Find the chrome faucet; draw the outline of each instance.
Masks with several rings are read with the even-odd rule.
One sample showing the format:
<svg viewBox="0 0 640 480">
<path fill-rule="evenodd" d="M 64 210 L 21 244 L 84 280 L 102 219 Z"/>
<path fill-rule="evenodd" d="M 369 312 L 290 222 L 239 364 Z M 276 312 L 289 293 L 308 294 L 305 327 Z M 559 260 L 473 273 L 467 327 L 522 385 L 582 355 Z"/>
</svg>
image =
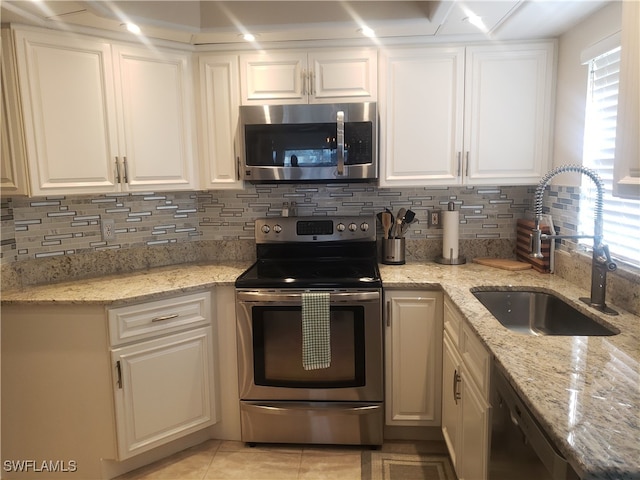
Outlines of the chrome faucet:
<svg viewBox="0 0 640 480">
<path fill-rule="evenodd" d="M 616 311 L 606 306 L 605 298 L 606 294 L 606 278 L 607 272 L 616 270 L 617 266 L 611 259 L 608 246 L 603 243 L 603 196 L 604 186 L 602 180 L 596 172 L 580 165 L 563 165 L 549 172 L 542 178 L 535 191 L 535 205 L 534 209 L 535 219 L 534 228 L 531 234 L 531 251 L 530 256 L 534 258 L 542 258 L 541 247 L 542 240 L 558 238 L 563 239 L 594 238 L 592 261 L 591 298 L 581 298 L 581 300 L 594 308 L 611 315 L 618 315 Z M 593 236 L 581 235 L 569 235 L 541 234 L 540 223 L 543 212 L 542 201 L 545 190 L 550 180 L 557 175 L 566 172 L 577 172 L 586 175 L 596 184 L 597 191 L 594 232 Z"/>
</svg>

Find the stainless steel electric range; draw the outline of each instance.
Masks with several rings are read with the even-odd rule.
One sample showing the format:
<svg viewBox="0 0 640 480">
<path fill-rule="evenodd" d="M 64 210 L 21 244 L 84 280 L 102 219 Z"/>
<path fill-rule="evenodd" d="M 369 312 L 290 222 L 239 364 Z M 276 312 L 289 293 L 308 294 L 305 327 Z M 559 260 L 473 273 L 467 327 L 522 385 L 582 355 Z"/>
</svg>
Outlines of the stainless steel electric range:
<svg viewBox="0 0 640 480">
<path fill-rule="evenodd" d="M 375 216 L 362 217 L 275 217 L 256 220 L 255 227 L 257 262 L 236 280 L 239 384 L 242 436 L 244 442 L 381 445 L 384 419 L 383 396 L 383 361 L 382 286 L 376 258 Z M 307 355 L 311 348 L 317 348 L 324 357 L 322 366 L 309 365 Z M 317 301 L 321 302 L 318 308 L 308 306 Z M 322 324 L 325 330 L 313 329 Z"/>
</svg>

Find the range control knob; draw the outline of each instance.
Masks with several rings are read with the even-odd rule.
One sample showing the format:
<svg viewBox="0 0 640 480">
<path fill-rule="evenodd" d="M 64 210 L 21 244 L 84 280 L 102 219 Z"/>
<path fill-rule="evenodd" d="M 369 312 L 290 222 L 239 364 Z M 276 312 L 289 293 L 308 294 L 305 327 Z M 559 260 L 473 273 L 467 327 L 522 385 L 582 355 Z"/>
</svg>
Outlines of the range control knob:
<svg viewBox="0 0 640 480">
<path fill-rule="evenodd" d="M 338 232 L 341 232 L 345 231 L 346 228 L 344 224 L 343 223 L 339 223 L 336 227 L 336 228 Z"/>
<path fill-rule="evenodd" d="M 354 232 L 358 229 L 357 225 L 355 223 L 351 223 L 349 226 L 349 231 Z"/>
<path fill-rule="evenodd" d="M 275 233 L 280 233 L 282 232 L 282 228 L 279 224 L 275 224 L 277 225 L 274 225 L 273 229 Z"/>
<path fill-rule="evenodd" d="M 364 232 L 368 231 L 369 227 L 369 224 L 367 222 L 363 222 L 360 226 L 360 229 Z"/>
<path fill-rule="evenodd" d="M 270 232 L 270 227 L 266 224 L 261 227 L 261 229 L 262 233 L 267 234 Z"/>
</svg>

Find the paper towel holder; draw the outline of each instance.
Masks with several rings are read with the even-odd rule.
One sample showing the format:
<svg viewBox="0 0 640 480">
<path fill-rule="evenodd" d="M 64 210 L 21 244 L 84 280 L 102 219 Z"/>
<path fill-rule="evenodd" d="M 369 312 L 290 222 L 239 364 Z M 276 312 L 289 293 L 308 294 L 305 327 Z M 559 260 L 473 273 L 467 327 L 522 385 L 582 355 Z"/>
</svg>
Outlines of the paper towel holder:
<svg viewBox="0 0 640 480">
<path fill-rule="evenodd" d="M 440 264 L 449 265 L 460 265 L 466 263 L 466 258 L 463 256 L 459 256 L 453 259 L 453 249 L 451 247 L 449 257 L 442 255 L 435 258 L 435 262 Z M 455 202 L 448 202 L 448 211 L 455 211 Z"/>
<path fill-rule="evenodd" d="M 465 264 L 467 259 L 463 256 L 459 256 L 456 258 L 447 258 L 440 256 L 436 258 L 435 257 L 435 262 L 440 264 L 449 265 L 458 265 Z"/>
</svg>

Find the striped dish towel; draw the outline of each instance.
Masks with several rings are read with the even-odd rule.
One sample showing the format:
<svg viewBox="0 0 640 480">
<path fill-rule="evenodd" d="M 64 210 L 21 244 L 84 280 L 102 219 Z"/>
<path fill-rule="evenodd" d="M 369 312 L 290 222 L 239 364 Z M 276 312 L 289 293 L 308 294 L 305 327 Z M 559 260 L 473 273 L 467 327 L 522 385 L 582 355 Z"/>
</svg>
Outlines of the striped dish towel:
<svg viewBox="0 0 640 480">
<path fill-rule="evenodd" d="M 331 361 L 330 330 L 330 293 L 326 292 L 302 293 L 302 329 L 303 343 L 302 354 L 303 368 L 306 370 L 312 370 L 329 368 Z"/>
</svg>

